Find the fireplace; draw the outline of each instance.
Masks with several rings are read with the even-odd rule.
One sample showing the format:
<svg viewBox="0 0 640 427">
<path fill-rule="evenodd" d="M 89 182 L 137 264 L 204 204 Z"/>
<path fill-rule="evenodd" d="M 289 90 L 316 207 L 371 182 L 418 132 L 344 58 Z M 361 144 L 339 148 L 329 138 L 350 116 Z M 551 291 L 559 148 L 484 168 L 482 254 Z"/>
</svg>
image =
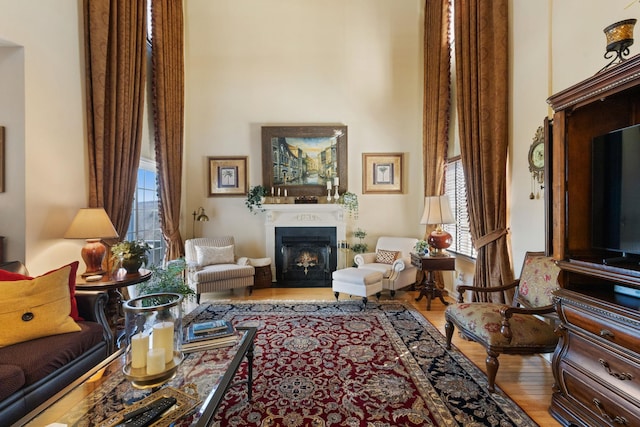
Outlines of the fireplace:
<svg viewBox="0 0 640 427">
<path fill-rule="evenodd" d="M 324 287 L 331 286 L 331 273 L 336 270 L 337 262 L 336 235 L 335 227 L 275 227 L 275 255 L 276 279 L 278 286 L 287 287 Z"/>
<path fill-rule="evenodd" d="M 272 281 L 283 287 L 308 287 L 331 286 L 331 274 L 344 260 L 338 259 L 345 256 L 336 247 L 345 240 L 346 232 L 343 211 L 341 205 L 321 203 L 323 204 L 263 204 L 266 213 L 265 224 L 265 249 L 267 256 L 271 258 Z"/>
</svg>

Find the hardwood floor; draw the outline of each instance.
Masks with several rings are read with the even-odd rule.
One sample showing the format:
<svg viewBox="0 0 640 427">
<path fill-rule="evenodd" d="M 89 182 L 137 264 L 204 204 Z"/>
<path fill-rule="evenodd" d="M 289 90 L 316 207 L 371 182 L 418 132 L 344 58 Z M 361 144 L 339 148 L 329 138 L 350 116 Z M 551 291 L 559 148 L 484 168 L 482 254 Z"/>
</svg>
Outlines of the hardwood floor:
<svg viewBox="0 0 640 427">
<path fill-rule="evenodd" d="M 501 355 L 499 358 L 500 364 L 496 380 L 496 385 L 523 408 L 532 419 L 541 426 L 559 426 L 560 424 L 549 414 L 548 409 L 551 399 L 553 379 L 550 363 L 543 357 L 538 355 L 530 356 Z M 251 295 L 246 291 L 240 290 L 203 294 L 200 303 L 213 302 L 220 299 L 243 300 L 305 300 L 336 301 L 330 288 L 267 288 L 254 290 Z M 396 293 L 395 299 L 411 304 L 444 334 L 444 306 L 438 299 L 432 302 L 430 311 L 426 311 L 426 304 L 424 299 L 416 304 L 415 299 L 417 292 L 406 291 Z M 486 374 L 485 363 L 486 353 L 482 346 L 459 338 L 456 333 L 452 343 Z M 381 300 L 390 299 L 389 293 L 383 293 Z M 341 299 L 346 298 L 341 294 Z"/>
</svg>

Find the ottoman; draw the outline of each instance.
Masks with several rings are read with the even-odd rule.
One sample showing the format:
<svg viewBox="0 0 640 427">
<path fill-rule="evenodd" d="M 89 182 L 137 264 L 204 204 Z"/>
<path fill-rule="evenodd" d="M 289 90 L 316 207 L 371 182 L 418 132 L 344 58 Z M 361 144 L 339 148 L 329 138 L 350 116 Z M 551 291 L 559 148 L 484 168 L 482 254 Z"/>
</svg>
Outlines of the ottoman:
<svg viewBox="0 0 640 427">
<path fill-rule="evenodd" d="M 351 267 L 334 271 L 332 275 L 332 288 L 337 301 L 340 292 L 348 294 L 362 297 L 365 306 L 368 300 L 368 296 L 376 294 L 376 298 L 379 298 L 382 290 L 382 285 L 383 273 L 370 270 Z"/>
</svg>

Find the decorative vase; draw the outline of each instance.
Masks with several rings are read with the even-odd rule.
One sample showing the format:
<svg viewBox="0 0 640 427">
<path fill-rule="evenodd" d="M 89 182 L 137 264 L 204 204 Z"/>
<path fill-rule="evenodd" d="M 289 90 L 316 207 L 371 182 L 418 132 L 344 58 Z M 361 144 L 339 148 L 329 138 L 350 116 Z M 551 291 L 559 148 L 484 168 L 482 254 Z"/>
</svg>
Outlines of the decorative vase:
<svg viewBox="0 0 640 427">
<path fill-rule="evenodd" d="M 143 264 L 141 260 L 133 259 L 127 259 L 122 261 L 122 267 L 126 270 L 127 274 L 133 274 L 138 273 Z"/>
<path fill-rule="evenodd" d="M 123 307 L 125 315 L 125 365 L 122 370 L 135 388 L 142 388 L 157 387 L 172 378 L 183 359 L 183 354 L 181 350 L 182 338 L 182 306 L 183 296 L 175 293 L 157 293 L 144 295 L 124 302 Z"/>
</svg>

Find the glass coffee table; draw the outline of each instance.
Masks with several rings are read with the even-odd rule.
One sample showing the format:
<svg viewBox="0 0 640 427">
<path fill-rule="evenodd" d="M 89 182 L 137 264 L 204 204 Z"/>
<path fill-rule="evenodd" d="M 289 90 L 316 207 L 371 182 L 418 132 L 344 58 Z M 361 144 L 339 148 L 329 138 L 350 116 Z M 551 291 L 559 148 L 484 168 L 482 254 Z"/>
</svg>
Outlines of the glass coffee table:
<svg viewBox="0 0 640 427">
<path fill-rule="evenodd" d="M 90 426 L 112 427 L 122 421 L 122 415 L 144 406 L 162 397 L 177 398 L 176 404 L 151 426 L 205 426 L 210 423 L 228 388 L 240 384 L 247 383 L 247 399 L 252 400 L 253 348 L 257 327 L 237 327 L 240 339 L 232 346 L 193 352 L 184 355 L 184 359 L 178 368 L 174 377 L 160 387 L 144 389 L 135 388 L 123 373 L 124 355 L 122 348 L 99 365 L 22 419 L 18 424 L 29 426 L 46 426 L 53 423 L 75 427 Z M 246 379 L 234 382 L 234 378 L 245 358 L 247 362 Z"/>
</svg>

